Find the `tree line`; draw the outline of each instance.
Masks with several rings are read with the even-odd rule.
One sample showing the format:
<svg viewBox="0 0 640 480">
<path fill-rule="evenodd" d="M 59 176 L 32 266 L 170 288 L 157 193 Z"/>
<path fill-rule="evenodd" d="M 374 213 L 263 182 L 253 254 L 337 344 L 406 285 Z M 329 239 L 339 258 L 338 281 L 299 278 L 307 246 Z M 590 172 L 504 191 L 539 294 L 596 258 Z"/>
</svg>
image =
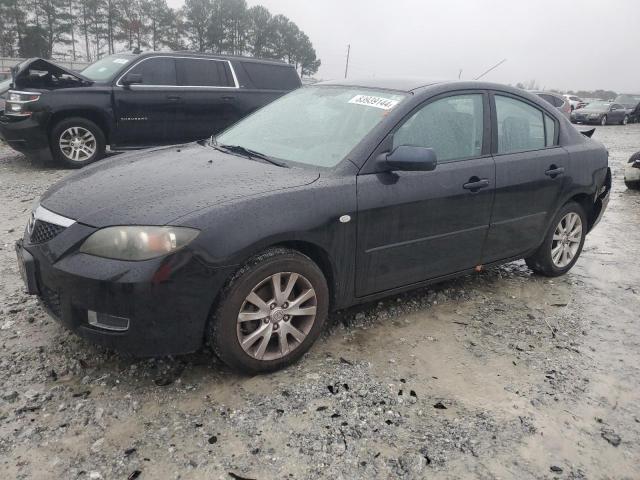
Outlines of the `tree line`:
<svg viewBox="0 0 640 480">
<path fill-rule="evenodd" d="M 245 0 L 187 0 L 182 8 L 174 9 L 168 6 L 165 0 L 0 0 L 0 57 L 39 57 L 92 62 L 104 56 L 126 50 L 191 50 L 221 54 L 242 55 L 284 60 L 296 66 L 303 77 L 315 74 L 321 63 L 308 36 L 293 22 L 283 15 L 272 15 L 267 8 L 257 5 L 249 8 Z"/>
</svg>

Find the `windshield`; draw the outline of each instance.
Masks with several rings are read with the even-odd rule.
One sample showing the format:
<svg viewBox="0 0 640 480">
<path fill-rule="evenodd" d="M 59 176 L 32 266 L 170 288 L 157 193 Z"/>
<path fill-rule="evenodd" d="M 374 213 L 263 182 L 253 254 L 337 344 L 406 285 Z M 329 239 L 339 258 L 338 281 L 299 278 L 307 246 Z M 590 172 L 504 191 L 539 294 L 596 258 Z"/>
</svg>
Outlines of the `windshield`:
<svg viewBox="0 0 640 480">
<path fill-rule="evenodd" d="M 584 106 L 584 110 L 598 110 L 596 111 L 608 110 L 611 104 L 606 102 L 591 102 L 593 103 L 589 103 L 585 108 Z"/>
<path fill-rule="evenodd" d="M 127 55 L 119 54 L 105 57 L 93 63 L 80 72 L 83 75 L 91 80 L 98 81 L 102 81 L 111 79 L 115 73 L 121 69 L 125 65 L 129 63 L 136 55 Z"/>
<path fill-rule="evenodd" d="M 291 162 L 322 167 L 334 167 L 407 95 L 402 93 L 353 87 L 316 86 L 301 88 L 272 103 L 228 129 L 216 138 L 216 142 L 220 145 L 240 146 L 273 158 Z"/>
<path fill-rule="evenodd" d="M 637 105 L 640 101 L 640 95 L 635 95 L 623 94 L 618 96 L 617 96 L 614 101 L 616 103 L 633 106 Z"/>
</svg>

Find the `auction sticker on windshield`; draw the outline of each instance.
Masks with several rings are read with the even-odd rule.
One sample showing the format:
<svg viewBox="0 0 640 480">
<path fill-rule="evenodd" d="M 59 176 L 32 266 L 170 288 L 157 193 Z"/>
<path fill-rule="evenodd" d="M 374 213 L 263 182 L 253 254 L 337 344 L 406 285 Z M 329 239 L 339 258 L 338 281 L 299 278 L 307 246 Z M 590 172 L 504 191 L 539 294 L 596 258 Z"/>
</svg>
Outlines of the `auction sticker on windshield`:
<svg viewBox="0 0 640 480">
<path fill-rule="evenodd" d="M 378 108 L 385 110 L 389 110 L 396 106 L 399 102 L 398 100 L 394 100 L 382 97 L 366 95 L 358 95 L 350 99 L 348 103 L 368 106 Z"/>
</svg>

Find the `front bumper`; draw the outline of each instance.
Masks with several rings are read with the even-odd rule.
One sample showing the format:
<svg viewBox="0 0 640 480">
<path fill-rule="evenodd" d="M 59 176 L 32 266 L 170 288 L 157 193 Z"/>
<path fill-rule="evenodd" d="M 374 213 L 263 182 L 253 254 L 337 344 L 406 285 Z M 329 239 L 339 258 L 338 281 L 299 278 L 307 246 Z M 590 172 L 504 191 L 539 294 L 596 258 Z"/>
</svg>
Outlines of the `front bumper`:
<svg viewBox="0 0 640 480">
<path fill-rule="evenodd" d="M 214 300 L 227 278 L 228 269 L 212 269 L 192 252 L 185 249 L 163 258 L 140 262 L 125 262 L 72 252 L 52 261 L 59 251 L 60 244 L 73 245 L 76 238 L 85 238 L 92 229 L 76 223 L 48 242 L 36 245 L 29 244 L 26 237 L 16 248 L 23 248 L 32 258 L 32 280 L 37 294 L 48 313 L 66 327 L 81 337 L 105 347 L 139 356 L 157 356 L 190 353 L 197 350 L 203 345 L 206 323 Z M 129 327 L 124 331 L 112 331 L 92 325 L 90 311 L 126 319 Z"/>
<path fill-rule="evenodd" d="M 0 116 L 0 138 L 4 140 L 10 147 L 28 157 L 43 161 L 51 161 L 52 155 L 49 146 L 45 125 L 46 120 L 40 117 L 44 114 L 35 114 L 31 117 L 25 118 L 15 118 L 4 115 Z"/>
</svg>

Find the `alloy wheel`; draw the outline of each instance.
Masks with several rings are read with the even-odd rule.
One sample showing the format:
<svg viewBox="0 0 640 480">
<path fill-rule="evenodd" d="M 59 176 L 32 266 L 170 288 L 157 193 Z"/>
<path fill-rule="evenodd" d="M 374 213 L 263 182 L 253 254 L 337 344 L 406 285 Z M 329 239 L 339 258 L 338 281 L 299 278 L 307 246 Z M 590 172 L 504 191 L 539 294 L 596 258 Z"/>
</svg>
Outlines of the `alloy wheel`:
<svg viewBox="0 0 640 480">
<path fill-rule="evenodd" d="M 258 360 L 268 361 L 283 358 L 302 344 L 312 328 L 315 321 L 318 302 L 315 290 L 309 281 L 302 275 L 292 272 L 280 272 L 270 276 L 254 287 L 244 301 L 237 318 L 237 338 L 243 350 L 250 356 Z"/>
<path fill-rule="evenodd" d="M 607 117 L 606 115 L 602 117 L 601 122 L 600 122 L 602 126 L 605 126 L 607 123 Z"/>
<path fill-rule="evenodd" d="M 582 240 L 583 230 L 582 221 L 579 215 L 574 212 L 570 212 L 561 219 L 554 232 L 551 248 L 551 257 L 555 266 L 559 268 L 564 268 L 572 262 L 578 252 Z"/>
<path fill-rule="evenodd" d="M 88 160 L 94 155 L 98 148 L 97 141 L 93 133 L 89 130 L 83 127 L 71 127 L 63 131 L 59 138 L 59 148 L 63 155 L 68 159 L 75 162 L 83 162 Z"/>
</svg>

